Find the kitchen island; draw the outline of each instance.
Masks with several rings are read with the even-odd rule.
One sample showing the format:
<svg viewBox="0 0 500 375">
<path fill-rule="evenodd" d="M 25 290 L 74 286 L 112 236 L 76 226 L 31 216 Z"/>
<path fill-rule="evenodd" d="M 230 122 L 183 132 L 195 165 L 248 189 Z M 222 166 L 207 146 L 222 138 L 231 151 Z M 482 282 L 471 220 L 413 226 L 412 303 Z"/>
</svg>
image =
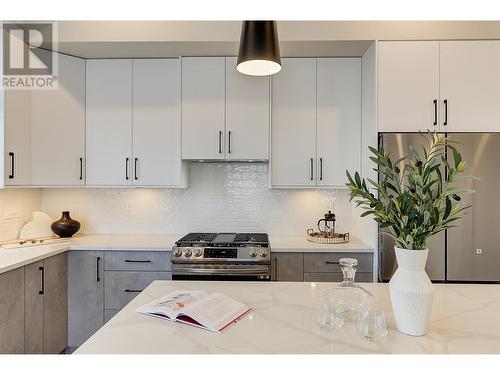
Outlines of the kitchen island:
<svg viewBox="0 0 500 375">
<path fill-rule="evenodd" d="M 155 281 L 80 347 L 75 354 L 202 354 L 209 353 L 228 354 L 319 353 L 323 354 L 346 353 L 500 353 L 500 285 L 475 285 L 443 284 L 435 285 L 435 298 L 428 335 L 421 337 L 412 337 L 399 333 L 396 329 L 390 305 L 387 284 L 362 284 L 375 295 L 376 304 L 385 310 L 387 315 L 388 336 L 380 342 L 369 342 L 358 336 L 351 324 L 333 332 L 319 328 L 314 321 L 315 306 L 318 299 L 331 283 L 269 282 L 205 282 L 183 281 Z M 178 323 L 153 318 L 136 313 L 134 309 L 171 292 L 181 290 L 203 290 L 207 292 L 222 292 L 254 308 L 252 312 L 222 334 L 215 333 Z"/>
</svg>

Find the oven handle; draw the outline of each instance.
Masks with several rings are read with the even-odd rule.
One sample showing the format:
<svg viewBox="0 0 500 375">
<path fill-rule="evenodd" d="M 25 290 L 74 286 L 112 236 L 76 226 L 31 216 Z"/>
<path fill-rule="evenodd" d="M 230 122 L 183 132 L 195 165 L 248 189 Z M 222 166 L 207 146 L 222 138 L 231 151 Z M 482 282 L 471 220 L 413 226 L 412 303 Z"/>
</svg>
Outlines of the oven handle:
<svg viewBox="0 0 500 375">
<path fill-rule="evenodd" d="M 216 269 L 180 267 L 176 267 L 172 269 L 172 274 L 195 274 L 230 275 L 238 274 L 239 275 L 269 275 L 269 268 L 220 268 Z"/>
</svg>

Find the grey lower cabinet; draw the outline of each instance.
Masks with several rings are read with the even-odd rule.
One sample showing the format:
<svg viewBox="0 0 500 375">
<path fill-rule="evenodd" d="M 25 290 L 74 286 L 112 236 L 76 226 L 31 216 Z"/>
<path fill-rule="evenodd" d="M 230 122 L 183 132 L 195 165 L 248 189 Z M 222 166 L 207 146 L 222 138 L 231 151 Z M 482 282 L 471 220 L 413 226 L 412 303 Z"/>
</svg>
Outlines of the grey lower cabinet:
<svg viewBox="0 0 500 375">
<path fill-rule="evenodd" d="M 56 354 L 61 352 L 67 347 L 67 253 L 63 253 L 38 261 L 0 275 L 0 353 Z"/>
<path fill-rule="evenodd" d="M 25 344 L 25 353 L 34 354 L 58 354 L 65 350 L 67 343 L 67 253 L 65 252 L 24 266 L 25 291 L 24 296 L 25 334 L 24 338 Z"/>
<path fill-rule="evenodd" d="M 70 251 L 68 262 L 68 346 L 73 347 L 79 346 L 85 341 L 103 325 L 104 319 L 104 278 L 103 271 L 104 251 L 79 251 Z"/>
<path fill-rule="evenodd" d="M 357 271 L 355 281 L 362 282 L 373 282 L 373 254 L 369 253 L 349 253 L 325 252 L 319 253 L 295 252 L 293 253 L 272 253 L 272 281 L 294 281 L 317 282 L 340 282 L 343 278 L 339 263 L 339 259 L 347 257 L 358 259 Z"/>
<path fill-rule="evenodd" d="M 23 267 L 0 274 L 0 353 L 13 354 L 20 353 L 24 353 L 24 341 L 25 337 L 24 330 L 25 323 L 24 318 L 24 267 Z"/>
<path fill-rule="evenodd" d="M 110 250 L 106 251 L 82 250 L 70 251 L 69 263 L 68 328 L 68 340 L 70 348 L 79 346 L 91 336 L 154 280 L 171 280 L 170 251 L 124 251 Z"/>
<path fill-rule="evenodd" d="M 67 281 L 68 273 L 68 255 L 66 252 L 55 256 L 44 259 L 43 262 L 44 271 L 43 294 L 44 302 L 43 325 L 44 329 L 43 336 L 43 341 L 44 353 L 52 354 L 61 353 L 67 346 L 68 328 L 68 285 Z"/>
<path fill-rule="evenodd" d="M 303 253 L 272 253 L 272 281 L 303 281 Z"/>
<path fill-rule="evenodd" d="M 44 260 L 40 261 L 24 266 L 25 280 L 25 292 L 24 296 L 25 312 L 25 353 L 32 354 L 42 354 L 44 351 L 44 298 L 42 286 L 42 275 Z"/>
</svg>

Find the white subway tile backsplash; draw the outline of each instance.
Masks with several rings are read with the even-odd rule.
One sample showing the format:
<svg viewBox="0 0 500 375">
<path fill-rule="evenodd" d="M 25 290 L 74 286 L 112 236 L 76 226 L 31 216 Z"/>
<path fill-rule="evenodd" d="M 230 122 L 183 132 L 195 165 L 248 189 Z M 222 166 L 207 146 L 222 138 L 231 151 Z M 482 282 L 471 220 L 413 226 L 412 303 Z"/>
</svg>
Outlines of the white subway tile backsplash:
<svg viewBox="0 0 500 375">
<path fill-rule="evenodd" d="M 19 232 L 22 227 L 26 222 L 31 221 L 32 216 L 32 212 L 41 208 L 41 189 L 6 188 L 4 189 L 0 189 L 0 242 L 12 240 L 18 238 Z"/>
<path fill-rule="evenodd" d="M 58 219 L 61 210 L 70 210 L 72 216 L 82 223 L 82 232 L 93 233 L 179 234 L 194 231 L 262 231 L 274 234 L 303 234 L 307 228 L 313 227 L 326 211 L 332 210 L 335 202 L 335 210 L 339 231 L 351 231 L 351 208 L 346 190 L 303 190 L 299 189 L 279 190 L 271 190 L 268 186 L 268 163 L 192 163 L 190 170 L 190 185 L 188 189 L 114 188 L 52 188 L 42 189 L 42 210 L 53 217 Z"/>
</svg>

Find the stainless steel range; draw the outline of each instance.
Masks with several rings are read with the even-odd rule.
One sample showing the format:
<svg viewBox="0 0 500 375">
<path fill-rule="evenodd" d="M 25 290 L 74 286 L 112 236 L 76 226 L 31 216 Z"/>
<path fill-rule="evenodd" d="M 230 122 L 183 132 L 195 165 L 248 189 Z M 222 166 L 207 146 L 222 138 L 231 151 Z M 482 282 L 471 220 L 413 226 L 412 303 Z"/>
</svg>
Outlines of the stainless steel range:
<svg viewBox="0 0 500 375">
<path fill-rule="evenodd" d="M 172 270 L 172 280 L 202 280 L 271 281 L 271 252 L 267 233 L 190 233 L 176 242 L 171 254 Z"/>
</svg>

